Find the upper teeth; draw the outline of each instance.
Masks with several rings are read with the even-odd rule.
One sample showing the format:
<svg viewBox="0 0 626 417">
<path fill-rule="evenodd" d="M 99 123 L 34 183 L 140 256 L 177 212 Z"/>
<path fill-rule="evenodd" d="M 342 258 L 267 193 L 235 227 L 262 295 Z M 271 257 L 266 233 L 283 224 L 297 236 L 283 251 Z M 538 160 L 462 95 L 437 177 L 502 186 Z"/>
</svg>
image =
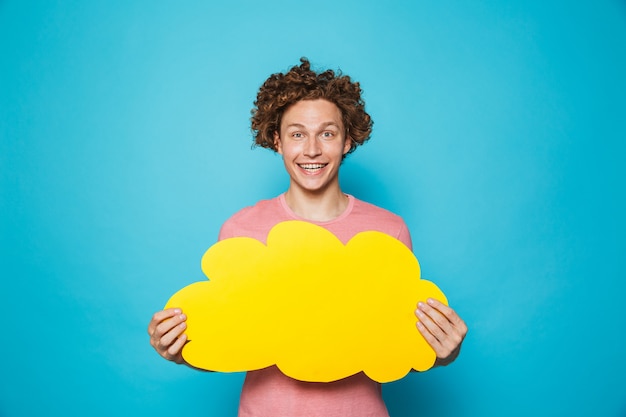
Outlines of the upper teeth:
<svg viewBox="0 0 626 417">
<path fill-rule="evenodd" d="M 300 166 L 304 169 L 320 169 L 324 167 L 324 164 L 300 164 Z"/>
</svg>

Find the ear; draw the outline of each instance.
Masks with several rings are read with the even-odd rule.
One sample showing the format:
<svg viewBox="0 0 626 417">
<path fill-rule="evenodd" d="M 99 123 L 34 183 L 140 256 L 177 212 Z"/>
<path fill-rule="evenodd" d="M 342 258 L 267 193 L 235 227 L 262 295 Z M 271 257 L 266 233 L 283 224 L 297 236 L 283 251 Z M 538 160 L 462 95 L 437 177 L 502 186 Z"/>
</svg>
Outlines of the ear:
<svg viewBox="0 0 626 417">
<path fill-rule="evenodd" d="M 278 131 L 275 131 L 273 136 L 274 144 L 275 149 L 278 154 L 282 155 L 282 145 Z"/>
<path fill-rule="evenodd" d="M 351 148 L 352 142 L 352 138 L 348 135 L 345 140 L 344 143 L 343 155 L 345 156 Z"/>
</svg>

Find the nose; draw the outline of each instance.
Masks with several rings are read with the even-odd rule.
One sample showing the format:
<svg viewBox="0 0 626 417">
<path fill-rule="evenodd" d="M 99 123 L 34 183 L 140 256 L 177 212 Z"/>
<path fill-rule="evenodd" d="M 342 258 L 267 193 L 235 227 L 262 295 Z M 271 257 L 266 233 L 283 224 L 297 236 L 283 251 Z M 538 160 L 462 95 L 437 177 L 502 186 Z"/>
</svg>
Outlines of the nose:
<svg viewBox="0 0 626 417">
<path fill-rule="evenodd" d="M 304 145 L 303 154 L 308 157 L 315 157 L 320 155 L 321 153 L 321 147 L 319 142 L 317 138 L 312 137 L 308 137 Z"/>
</svg>

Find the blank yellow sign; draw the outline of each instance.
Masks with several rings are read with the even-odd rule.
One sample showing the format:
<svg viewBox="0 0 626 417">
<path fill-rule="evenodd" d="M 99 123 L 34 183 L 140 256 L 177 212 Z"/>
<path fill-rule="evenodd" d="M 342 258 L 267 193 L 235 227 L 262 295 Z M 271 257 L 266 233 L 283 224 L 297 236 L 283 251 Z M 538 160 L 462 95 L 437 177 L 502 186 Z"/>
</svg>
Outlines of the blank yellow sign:
<svg viewBox="0 0 626 417">
<path fill-rule="evenodd" d="M 202 369 L 225 372 L 249 371 L 276 365 L 285 374 L 298 380 L 314 382 L 330 382 L 364 371 L 372 380 L 388 382 L 402 378 L 412 369 L 423 371 L 432 367 L 436 358 L 435 353 L 416 329 L 416 303 L 431 297 L 447 303 L 445 296 L 433 282 L 420 279 L 420 269 L 417 259 L 403 243 L 384 233 L 372 231 L 359 233 L 344 246 L 332 233 L 321 227 L 303 221 L 288 221 L 276 225 L 269 233 L 266 245 L 252 238 L 239 237 L 227 239 L 217 243 L 206 252 L 202 260 L 202 269 L 210 280 L 192 284 L 177 292 L 168 302 L 166 307 L 180 307 L 187 316 L 187 333 L 189 341 L 181 352 L 188 363 Z"/>
</svg>

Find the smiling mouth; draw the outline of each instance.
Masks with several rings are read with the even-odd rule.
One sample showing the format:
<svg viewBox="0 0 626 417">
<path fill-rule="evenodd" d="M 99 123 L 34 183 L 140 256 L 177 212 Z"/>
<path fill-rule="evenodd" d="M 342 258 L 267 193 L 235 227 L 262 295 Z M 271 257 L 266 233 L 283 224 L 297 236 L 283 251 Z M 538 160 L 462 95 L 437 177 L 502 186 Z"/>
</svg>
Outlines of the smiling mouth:
<svg viewBox="0 0 626 417">
<path fill-rule="evenodd" d="M 328 164 L 315 163 L 313 164 L 298 164 L 298 166 L 308 172 L 314 172 L 319 170 L 325 167 Z"/>
</svg>

